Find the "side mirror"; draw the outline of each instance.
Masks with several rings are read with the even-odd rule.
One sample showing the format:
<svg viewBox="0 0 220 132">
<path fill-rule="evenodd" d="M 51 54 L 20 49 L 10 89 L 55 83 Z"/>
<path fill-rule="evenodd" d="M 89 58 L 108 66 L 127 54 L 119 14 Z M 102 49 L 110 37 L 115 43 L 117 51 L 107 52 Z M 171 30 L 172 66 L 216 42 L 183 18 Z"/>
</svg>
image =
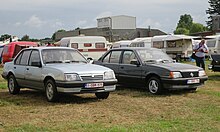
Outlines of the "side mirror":
<svg viewBox="0 0 220 132">
<path fill-rule="evenodd" d="M 41 62 L 31 62 L 31 66 L 42 67 Z"/>
<path fill-rule="evenodd" d="M 87 61 L 92 64 L 94 60 L 93 59 L 89 57 L 88 59 L 87 57 Z"/>
<path fill-rule="evenodd" d="M 130 64 L 136 65 L 139 66 L 140 64 L 138 60 L 134 59 L 132 60 L 131 60 Z"/>
</svg>

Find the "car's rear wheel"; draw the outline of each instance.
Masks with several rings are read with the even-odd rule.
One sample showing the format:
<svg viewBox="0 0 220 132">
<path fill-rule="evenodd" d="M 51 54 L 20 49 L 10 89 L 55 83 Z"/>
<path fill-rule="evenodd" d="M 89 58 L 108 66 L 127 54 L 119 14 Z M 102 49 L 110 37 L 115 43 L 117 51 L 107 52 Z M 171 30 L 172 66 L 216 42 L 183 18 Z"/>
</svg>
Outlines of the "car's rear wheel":
<svg viewBox="0 0 220 132">
<path fill-rule="evenodd" d="M 10 94 L 18 94 L 20 91 L 20 87 L 19 87 L 15 78 L 14 75 L 9 75 L 8 80 L 8 89 Z"/>
<path fill-rule="evenodd" d="M 107 99 L 109 95 L 109 92 L 98 92 L 96 93 L 95 94 L 98 99 Z"/>
<path fill-rule="evenodd" d="M 45 89 L 46 97 L 49 102 L 54 102 L 58 100 L 58 94 L 56 86 L 54 81 L 50 79 L 46 81 L 45 85 Z"/>
<path fill-rule="evenodd" d="M 151 94 L 161 94 L 163 90 L 163 89 L 160 79 L 158 77 L 152 76 L 154 77 L 150 77 L 147 83 L 147 85 L 148 89 Z"/>
</svg>

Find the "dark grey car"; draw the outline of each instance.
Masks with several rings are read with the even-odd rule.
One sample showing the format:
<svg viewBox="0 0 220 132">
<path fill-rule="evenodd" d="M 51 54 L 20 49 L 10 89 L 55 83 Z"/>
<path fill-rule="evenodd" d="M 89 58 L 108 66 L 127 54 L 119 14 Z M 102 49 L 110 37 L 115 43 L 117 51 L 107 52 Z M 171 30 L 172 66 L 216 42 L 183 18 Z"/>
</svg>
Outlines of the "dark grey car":
<svg viewBox="0 0 220 132">
<path fill-rule="evenodd" d="M 93 63 L 105 66 L 114 70 L 117 80 L 118 78 L 118 83 L 128 85 L 142 86 L 147 87 L 152 94 L 158 94 L 162 93 L 163 89 L 185 89 L 196 90 L 198 86 L 202 85 L 208 78 L 205 72 L 202 68 L 195 66 L 187 64 L 177 63 L 172 60 L 167 54 L 163 52 L 159 49 L 151 48 L 137 48 L 130 47 L 126 48 L 122 48 L 112 49 L 108 51 L 100 58 Z"/>
</svg>

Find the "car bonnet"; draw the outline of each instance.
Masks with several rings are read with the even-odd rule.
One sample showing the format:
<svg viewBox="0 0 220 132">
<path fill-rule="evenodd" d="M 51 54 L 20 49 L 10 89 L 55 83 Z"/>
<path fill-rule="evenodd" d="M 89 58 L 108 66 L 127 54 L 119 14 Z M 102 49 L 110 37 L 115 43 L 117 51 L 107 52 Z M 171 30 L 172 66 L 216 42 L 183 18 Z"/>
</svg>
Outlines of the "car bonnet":
<svg viewBox="0 0 220 132">
<path fill-rule="evenodd" d="M 100 74 L 105 72 L 106 71 L 112 71 L 112 70 L 106 67 L 93 64 L 86 63 L 88 64 L 82 63 L 69 63 L 71 64 L 66 63 L 64 64 L 50 64 L 45 67 L 50 68 L 51 68 L 59 70 L 65 73 L 76 73 L 80 74 L 91 73 L 100 73 Z"/>
</svg>

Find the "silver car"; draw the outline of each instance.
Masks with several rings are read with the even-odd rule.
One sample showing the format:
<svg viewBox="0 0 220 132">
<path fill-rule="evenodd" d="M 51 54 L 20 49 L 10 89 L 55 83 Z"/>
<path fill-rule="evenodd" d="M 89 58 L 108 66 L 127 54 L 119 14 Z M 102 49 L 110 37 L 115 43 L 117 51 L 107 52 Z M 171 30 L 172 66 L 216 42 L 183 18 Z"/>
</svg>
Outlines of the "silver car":
<svg viewBox="0 0 220 132">
<path fill-rule="evenodd" d="M 2 77 L 8 81 L 8 85 L 9 93 L 14 94 L 18 94 L 21 88 L 28 88 L 40 90 L 44 90 L 46 94 L 47 100 L 50 102 L 57 101 L 59 93 L 95 93 L 96 97 L 100 99 L 104 99 L 108 98 L 110 92 L 115 90 L 116 86 L 117 80 L 114 73 L 111 69 L 105 67 L 92 64 L 88 63 L 84 56 L 77 50 L 72 48 L 58 47 L 34 47 L 30 48 L 24 49 L 17 55 L 13 61 L 5 64 L 3 70 Z"/>
</svg>

